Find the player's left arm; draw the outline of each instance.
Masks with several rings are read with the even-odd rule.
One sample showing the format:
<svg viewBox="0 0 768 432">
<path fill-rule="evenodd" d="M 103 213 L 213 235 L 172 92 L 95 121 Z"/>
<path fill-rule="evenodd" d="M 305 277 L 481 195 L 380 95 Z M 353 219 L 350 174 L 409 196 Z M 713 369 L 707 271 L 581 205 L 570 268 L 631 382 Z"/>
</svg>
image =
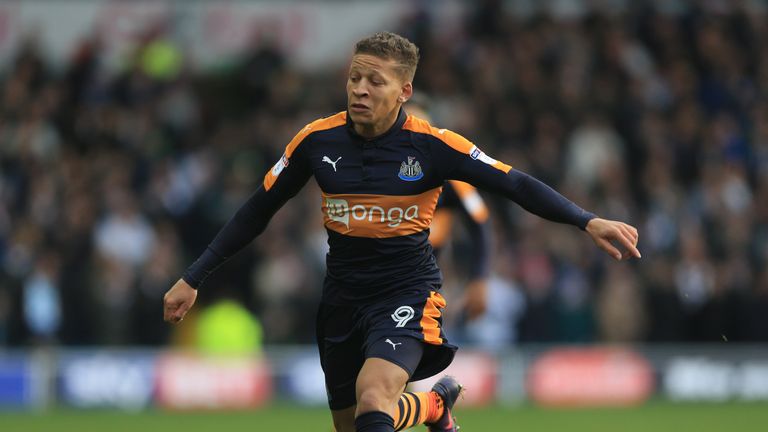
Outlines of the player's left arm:
<svg viewBox="0 0 768 432">
<path fill-rule="evenodd" d="M 640 253 L 637 247 L 638 233 L 636 228 L 623 222 L 603 219 L 583 209 L 541 181 L 521 171 L 515 169 L 486 155 L 470 142 L 457 134 L 452 133 L 446 138 L 454 142 L 449 142 L 437 156 L 446 158 L 447 174 L 448 178 L 465 181 L 481 189 L 502 195 L 512 200 L 528 211 L 548 220 L 577 226 L 588 233 L 596 245 L 613 257 L 619 260 L 633 257 L 640 258 Z M 619 250 L 614 244 L 618 244 L 624 251 Z"/>
</svg>

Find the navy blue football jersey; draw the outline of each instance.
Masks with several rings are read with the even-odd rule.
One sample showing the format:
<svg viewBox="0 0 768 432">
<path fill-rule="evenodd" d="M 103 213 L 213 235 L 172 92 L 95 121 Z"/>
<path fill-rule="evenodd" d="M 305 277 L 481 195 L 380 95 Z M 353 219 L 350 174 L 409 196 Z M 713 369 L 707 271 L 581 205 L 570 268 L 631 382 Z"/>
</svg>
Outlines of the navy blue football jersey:
<svg viewBox="0 0 768 432">
<path fill-rule="evenodd" d="M 511 167 L 486 156 L 471 143 L 459 135 L 445 129 L 434 128 L 425 121 L 401 112 L 396 122 L 389 131 L 369 141 L 355 133 L 344 112 L 316 121 L 306 126 L 287 146 L 285 153 L 264 178 L 265 191 L 291 197 L 313 175 L 322 191 L 322 213 L 329 238 L 329 245 L 324 300 L 334 303 L 355 302 L 390 296 L 404 289 L 437 289 L 441 283 L 441 276 L 428 241 L 429 229 L 438 199 L 446 179 L 456 178 L 474 182 L 491 182 L 504 180 Z"/>
</svg>

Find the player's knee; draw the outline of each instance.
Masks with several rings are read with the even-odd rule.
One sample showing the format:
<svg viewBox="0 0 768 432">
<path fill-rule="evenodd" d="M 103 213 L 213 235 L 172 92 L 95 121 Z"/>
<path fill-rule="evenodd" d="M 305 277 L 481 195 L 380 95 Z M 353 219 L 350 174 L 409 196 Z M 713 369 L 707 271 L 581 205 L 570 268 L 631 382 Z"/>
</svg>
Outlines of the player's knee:
<svg viewBox="0 0 768 432">
<path fill-rule="evenodd" d="M 399 396 L 400 395 L 393 395 L 381 386 L 376 386 L 361 390 L 357 403 L 357 413 L 358 415 L 366 412 L 377 411 L 388 413 L 391 411 Z"/>
</svg>

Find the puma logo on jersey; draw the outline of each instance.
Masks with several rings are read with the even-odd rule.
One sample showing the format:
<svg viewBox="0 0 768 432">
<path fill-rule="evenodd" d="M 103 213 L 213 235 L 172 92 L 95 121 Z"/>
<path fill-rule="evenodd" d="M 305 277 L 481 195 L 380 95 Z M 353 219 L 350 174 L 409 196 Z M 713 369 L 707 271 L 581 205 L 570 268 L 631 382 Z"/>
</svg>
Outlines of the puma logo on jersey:
<svg viewBox="0 0 768 432">
<path fill-rule="evenodd" d="M 322 162 L 325 162 L 333 166 L 334 172 L 338 172 L 337 171 L 336 163 L 343 157 L 339 157 L 334 161 L 333 161 L 327 156 L 323 156 Z"/>
<path fill-rule="evenodd" d="M 394 351 L 395 350 L 397 345 L 402 345 L 402 343 L 396 343 L 390 340 L 391 339 L 387 339 L 384 341 L 392 345 Z"/>
</svg>

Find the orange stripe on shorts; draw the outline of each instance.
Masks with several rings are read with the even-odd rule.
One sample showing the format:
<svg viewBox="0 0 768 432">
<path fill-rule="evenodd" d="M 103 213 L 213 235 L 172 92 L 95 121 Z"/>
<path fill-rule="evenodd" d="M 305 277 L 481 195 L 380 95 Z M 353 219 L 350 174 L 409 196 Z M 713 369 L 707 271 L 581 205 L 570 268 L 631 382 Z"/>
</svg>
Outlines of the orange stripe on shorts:
<svg viewBox="0 0 768 432">
<path fill-rule="evenodd" d="M 438 319 L 441 317 L 441 309 L 445 308 L 446 302 L 442 295 L 433 291 L 427 299 L 424 307 L 420 324 L 424 338 L 424 342 L 437 345 L 443 344 L 443 340 L 440 336 L 440 328 Z"/>
</svg>

